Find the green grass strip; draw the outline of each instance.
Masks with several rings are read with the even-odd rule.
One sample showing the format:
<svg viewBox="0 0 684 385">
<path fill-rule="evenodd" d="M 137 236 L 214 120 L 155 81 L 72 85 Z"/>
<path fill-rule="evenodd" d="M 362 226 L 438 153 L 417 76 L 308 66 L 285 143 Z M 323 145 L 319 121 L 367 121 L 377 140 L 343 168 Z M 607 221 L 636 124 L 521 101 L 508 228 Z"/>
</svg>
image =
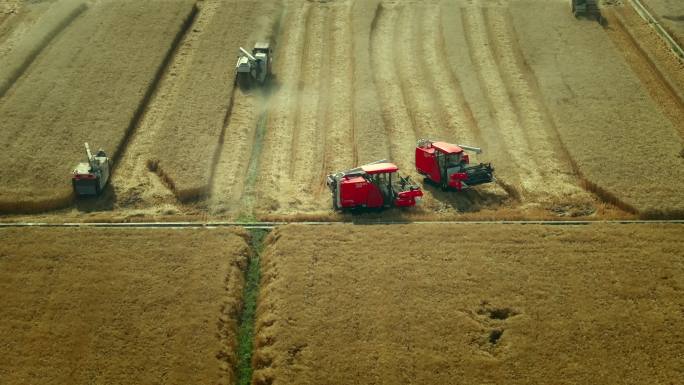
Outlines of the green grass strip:
<svg viewBox="0 0 684 385">
<path fill-rule="evenodd" d="M 239 385 L 247 385 L 251 384 L 253 370 L 252 363 L 255 318 L 256 306 L 259 292 L 260 274 L 260 257 L 263 247 L 263 241 L 269 230 L 257 229 L 250 230 L 252 254 L 249 259 L 249 262 L 245 277 L 245 283 L 243 295 L 243 305 L 238 332 L 238 357 L 237 372 Z"/>
</svg>

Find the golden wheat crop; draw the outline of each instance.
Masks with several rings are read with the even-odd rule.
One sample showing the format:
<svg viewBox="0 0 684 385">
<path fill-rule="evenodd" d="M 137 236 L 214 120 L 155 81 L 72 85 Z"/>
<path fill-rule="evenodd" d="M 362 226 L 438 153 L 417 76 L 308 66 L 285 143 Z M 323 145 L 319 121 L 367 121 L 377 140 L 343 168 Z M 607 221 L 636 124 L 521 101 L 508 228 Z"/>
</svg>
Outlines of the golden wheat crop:
<svg viewBox="0 0 684 385">
<path fill-rule="evenodd" d="M 163 64 L 193 7 L 191 0 L 153 1 L 142 2 L 127 0 L 97 3 L 79 17 L 51 43 L 0 101 L 0 143 L 5 147 L 0 154 L 0 211 L 39 211 L 67 204 L 71 199 L 70 171 L 83 157 L 83 142 L 89 142 L 95 149 L 102 147 L 115 158 L 142 110 Z"/>
<path fill-rule="evenodd" d="M 107 229 L 2 229 L 0 233 L 0 334 L 1 339 L 0 382 L 5 385 L 26 384 L 179 384 L 234 384 L 234 345 L 243 284 L 243 274 L 248 250 L 242 234 L 221 230 Z"/>
<path fill-rule="evenodd" d="M 681 290 L 684 284 L 684 231 L 681 226 L 646 225 L 535 226 L 529 225 L 434 225 L 390 226 L 287 226 L 272 233 L 262 260 L 262 283 L 256 322 L 255 384 L 387 383 L 440 384 L 548 384 L 561 383 L 602 384 L 628 383 L 633 384 L 676 382 L 681 374 L 677 358 L 680 354 L 684 321 L 681 316 Z"/>
</svg>

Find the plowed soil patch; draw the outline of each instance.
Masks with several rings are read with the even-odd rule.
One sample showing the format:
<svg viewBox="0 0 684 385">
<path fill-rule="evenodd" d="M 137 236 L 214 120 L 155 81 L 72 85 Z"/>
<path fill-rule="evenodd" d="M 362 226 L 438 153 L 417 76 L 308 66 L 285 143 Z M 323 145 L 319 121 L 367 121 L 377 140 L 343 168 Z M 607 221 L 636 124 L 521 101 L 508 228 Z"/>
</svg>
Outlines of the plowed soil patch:
<svg viewBox="0 0 684 385">
<path fill-rule="evenodd" d="M 571 227 L 516 225 L 347 226 L 341 225 L 325 227 L 289 226 L 270 235 L 270 244 L 262 257 L 262 283 L 256 328 L 255 384 L 387 383 L 438 384 L 527 384 L 572 383 L 613 384 L 672 383 L 682 376 L 679 363 L 684 340 L 681 296 L 684 289 L 683 230 L 681 226 L 598 225 Z"/>
<path fill-rule="evenodd" d="M 0 361 L 0 383 L 8 385 L 21 384 L 234 384 L 233 373 L 236 323 L 243 283 L 242 269 L 246 265 L 247 245 L 240 234 L 222 230 L 166 230 L 154 229 L 132 230 L 91 229 L 0 230 L 0 334 L 2 357 Z"/>
</svg>

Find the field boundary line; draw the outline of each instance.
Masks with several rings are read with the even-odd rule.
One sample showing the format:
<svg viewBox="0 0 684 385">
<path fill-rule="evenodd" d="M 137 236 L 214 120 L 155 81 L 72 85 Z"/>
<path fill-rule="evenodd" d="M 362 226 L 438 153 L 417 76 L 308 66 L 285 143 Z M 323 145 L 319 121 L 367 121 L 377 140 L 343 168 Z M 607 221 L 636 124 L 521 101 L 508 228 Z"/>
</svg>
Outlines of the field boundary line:
<svg viewBox="0 0 684 385">
<path fill-rule="evenodd" d="M 684 61 L 684 50 L 661 25 L 659 21 L 655 18 L 639 0 L 629 0 L 629 2 L 635 10 L 660 36 L 668 45 L 672 51 L 676 54 L 681 61 Z"/>
<path fill-rule="evenodd" d="M 578 221 L 572 220 L 564 221 L 540 220 L 518 221 L 397 221 L 344 221 L 298 222 L 294 221 L 286 222 L 233 222 L 229 221 L 185 222 L 76 222 L 53 223 L 45 222 L 8 222 L 0 223 L 0 229 L 5 228 L 39 227 L 44 228 L 54 227 L 89 228 L 200 228 L 240 227 L 248 229 L 270 229 L 280 226 L 290 225 L 307 226 L 324 226 L 347 225 L 351 224 L 358 225 L 424 225 L 433 224 L 486 225 L 538 225 L 561 226 L 578 226 L 598 224 L 623 224 L 627 225 L 666 224 L 684 224 L 684 219 L 668 220 L 582 220 Z"/>
</svg>

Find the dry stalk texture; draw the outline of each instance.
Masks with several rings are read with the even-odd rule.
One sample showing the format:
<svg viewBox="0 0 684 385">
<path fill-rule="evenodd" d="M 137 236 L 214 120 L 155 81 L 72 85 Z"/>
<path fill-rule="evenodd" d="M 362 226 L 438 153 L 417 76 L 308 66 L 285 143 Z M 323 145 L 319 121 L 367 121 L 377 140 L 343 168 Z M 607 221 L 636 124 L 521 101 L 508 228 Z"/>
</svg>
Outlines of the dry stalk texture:
<svg viewBox="0 0 684 385">
<path fill-rule="evenodd" d="M 249 251 L 243 234 L 224 230 L 104 229 L 8 229 L 0 231 L 0 323 L 3 358 L 0 362 L 0 384 L 37 384 L 234 384 L 237 315 L 240 311 L 244 269 Z"/>
<path fill-rule="evenodd" d="M 624 60 L 613 60 L 620 54 L 597 23 L 573 21 L 565 5 L 527 1 L 510 8 L 524 58 L 533 71 L 561 139 L 571 157 L 584 185 L 607 201 L 611 201 L 627 210 L 637 212 L 643 216 L 681 216 L 684 211 L 684 163 L 682 139 L 670 121 L 661 113 Z M 531 6 L 543 10 L 544 18 L 533 17 L 528 11 Z"/>
<path fill-rule="evenodd" d="M 584 226 L 480 225 L 332 226 L 320 227 L 288 226 L 272 232 L 262 259 L 262 283 L 256 321 L 254 384 L 320 384 L 324 383 L 395 384 L 537 384 L 544 383 L 613 384 L 676 383 L 681 376 L 681 353 L 684 348 L 684 320 L 681 315 L 684 286 L 684 232 L 680 225 L 596 225 Z"/>
<path fill-rule="evenodd" d="M 8 49 L 0 49 L 0 62 L 4 63 L 0 69 L 0 97 L 6 92 L 25 70 L 45 46 L 73 20 L 87 8 L 82 0 L 61 0 L 56 2 L 36 21 L 34 26 L 25 32 L 21 29 L 13 30 L 13 36 L 7 38 L 13 42 L 9 44 L 2 44 Z"/>
<path fill-rule="evenodd" d="M 0 211 L 38 211 L 66 205 L 71 201 L 70 171 L 83 157 L 83 142 L 89 142 L 94 149 L 102 147 L 115 159 L 141 112 L 161 71 L 161 67 L 193 10 L 192 1 L 186 0 L 136 2 L 138 1 L 104 1 L 95 4 L 64 31 L 38 56 L 29 69 L 0 100 L 1 125 L 0 142 L 7 147 L 2 153 L 0 164 Z"/>
</svg>

